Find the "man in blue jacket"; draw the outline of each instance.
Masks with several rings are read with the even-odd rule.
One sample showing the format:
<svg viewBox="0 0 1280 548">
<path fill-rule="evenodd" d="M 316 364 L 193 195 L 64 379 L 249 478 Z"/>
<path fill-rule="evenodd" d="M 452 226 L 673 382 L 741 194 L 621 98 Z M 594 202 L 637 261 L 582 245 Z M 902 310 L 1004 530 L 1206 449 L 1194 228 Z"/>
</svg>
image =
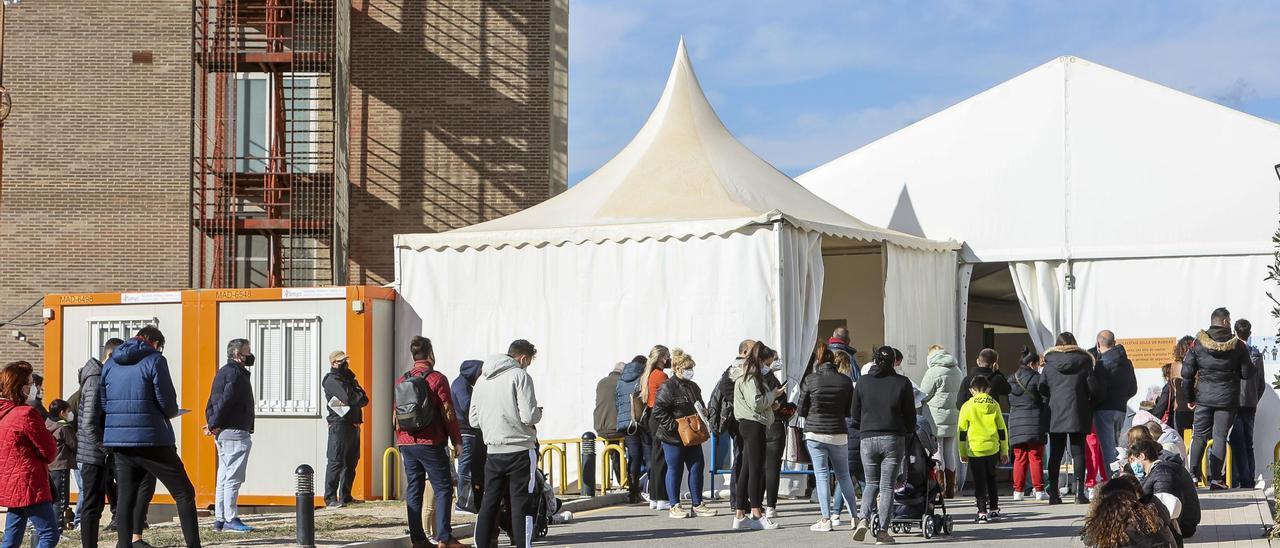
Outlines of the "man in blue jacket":
<svg viewBox="0 0 1280 548">
<path fill-rule="evenodd" d="M 251 436 L 254 426 L 256 406 L 249 369 L 256 361 L 247 339 L 239 338 L 229 341 L 227 348 L 227 362 L 216 374 L 205 410 L 207 423 L 203 430 L 206 435 L 214 436 L 218 457 L 213 530 L 217 531 L 248 532 L 254 530 L 242 522 L 238 515 L 237 499 L 239 490 L 245 479 L 249 453 L 252 446 Z"/>
<path fill-rule="evenodd" d="M 1096 337 L 1096 346 L 1089 351 L 1095 360 L 1095 368 L 1094 372 L 1099 390 L 1094 403 L 1094 424 L 1103 456 L 1103 462 L 1107 465 L 1116 461 L 1119 447 L 1124 443 L 1127 436 L 1124 426 L 1129 400 L 1137 394 L 1137 382 L 1134 367 L 1123 346 L 1116 343 L 1115 334 L 1109 330 L 1101 330 Z M 1104 475 L 1111 476 L 1111 470 L 1103 470 Z"/>
<path fill-rule="evenodd" d="M 453 380 L 450 389 L 462 438 L 462 449 L 457 460 L 457 472 L 459 477 L 457 498 L 460 502 L 465 500 L 469 493 L 477 506 L 483 496 L 484 474 L 487 453 L 482 434 L 478 427 L 471 425 L 468 416 L 473 392 L 480 375 L 483 364 L 482 360 L 467 360 L 461 363 L 459 376 Z"/>
<path fill-rule="evenodd" d="M 162 353 L 165 337 L 156 326 L 145 326 L 133 338 L 116 348 L 102 368 L 100 394 L 105 415 L 103 446 L 114 453 L 119 495 L 118 548 L 129 548 L 150 546 L 141 541 L 141 531 L 134 531 L 137 489 L 147 472 L 154 474 L 174 499 L 186 546 L 197 548 L 201 546 L 199 535 L 193 486 L 186 473 L 177 451 L 175 435 L 170 421 L 181 414 L 167 361 Z"/>
</svg>

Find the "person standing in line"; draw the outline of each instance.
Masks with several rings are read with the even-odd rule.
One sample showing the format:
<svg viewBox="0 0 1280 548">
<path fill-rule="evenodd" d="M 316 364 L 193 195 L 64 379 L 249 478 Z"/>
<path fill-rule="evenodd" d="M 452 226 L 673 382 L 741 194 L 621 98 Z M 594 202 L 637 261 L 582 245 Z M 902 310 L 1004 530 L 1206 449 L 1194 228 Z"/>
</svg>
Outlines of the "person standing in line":
<svg viewBox="0 0 1280 548">
<path fill-rule="evenodd" d="M 1013 474 L 1013 501 L 1021 501 L 1024 497 L 1028 468 L 1033 489 L 1032 495 L 1035 500 L 1044 500 L 1048 498 L 1043 477 L 1043 463 L 1049 415 L 1046 408 L 1045 399 L 1040 390 L 1043 378 L 1040 372 L 1044 364 L 1041 356 L 1033 350 L 1023 347 L 1019 367 L 1012 377 L 1010 400 L 1009 432 L 1014 457 Z"/>
<path fill-rule="evenodd" d="M 831 520 L 833 528 L 839 527 L 843 509 L 846 503 L 849 508 L 852 527 L 856 528 L 859 518 L 858 514 L 859 508 L 856 492 L 861 492 L 865 489 L 866 479 L 861 461 L 860 442 L 860 432 L 854 425 L 851 417 L 846 417 L 845 423 L 848 439 L 847 452 L 848 470 L 855 490 L 847 490 L 837 481 Z M 849 353 L 837 345 L 829 345 L 834 354 L 834 362 L 837 372 L 851 378 L 854 390 L 860 376 L 853 353 Z"/>
<path fill-rule="evenodd" d="M 839 372 L 835 363 L 835 352 L 819 340 L 814 350 L 814 372 L 802 380 L 798 408 L 799 415 L 805 418 L 805 442 L 812 460 L 821 517 L 809 530 L 828 533 L 833 527 L 829 481 L 833 473 L 839 487 L 838 492 L 853 494 L 854 490 L 848 462 L 848 437 L 846 421 L 850 413 L 853 389 L 853 383 L 848 374 Z M 855 496 L 850 502 L 851 509 L 856 503 Z"/>
<path fill-rule="evenodd" d="M 434 369 L 435 357 L 431 340 L 417 335 L 410 342 L 410 353 L 414 361 L 410 370 L 398 377 L 395 383 L 397 420 L 395 442 L 400 452 L 405 472 L 406 490 L 405 496 L 410 539 L 416 545 L 428 544 L 428 538 L 423 526 L 424 489 L 427 482 L 431 483 L 434 494 L 435 521 L 434 525 L 435 545 L 444 548 L 458 548 L 463 546 L 452 534 L 451 522 L 452 476 L 450 469 L 450 453 L 446 447 L 451 441 L 455 457 L 462 441 L 450 391 L 450 384 L 445 375 Z M 400 399 L 403 392 L 408 392 L 415 401 L 407 405 Z M 404 390 L 401 385 L 408 386 L 411 390 Z"/>
<path fill-rule="evenodd" d="M 655 436 L 657 425 L 652 416 L 652 409 L 655 403 L 658 390 L 669 378 L 664 370 L 670 366 L 670 353 L 666 346 L 656 345 L 650 351 L 639 388 L 643 390 L 645 406 L 648 411 L 648 421 L 643 421 L 650 447 L 648 484 L 651 510 L 669 511 L 668 498 L 665 487 L 666 467 L 665 458 L 660 443 Z"/>
<path fill-rule="evenodd" d="M 1232 487 L 1251 489 L 1255 487 L 1258 476 L 1254 443 L 1254 433 L 1255 421 L 1258 405 L 1264 395 L 1270 388 L 1266 381 L 1262 356 L 1259 350 L 1248 342 L 1251 337 L 1252 324 L 1246 319 L 1238 319 L 1234 324 L 1237 341 L 1246 347 L 1252 364 L 1253 374 L 1241 383 L 1239 411 L 1228 439 L 1232 450 L 1234 465 Z"/>
<path fill-rule="evenodd" d="M 595 432 L 598 440 L 603 441 L 622 438 L 623 434 L 617 428 L 618 411 L 615 402 L 616 388 L 626 363 L 617 362 L 611 372 L 599 381 L 596 388 L 596 403 L 593 415 Z M 605 464 L 605 473 L 620 479 L 620 463 L 616 454 L 610 453 Z"/>
<path fill-rule="evenodd" d="M 1211 315 L 1211 327 L 1197 334 L 1196 343 L 1188 352 L 1184 359 L 1181 371 L 1185 390 L 1195 392 L 1195 403 L 1190 461 L 1192 475 L 1198 480 L 1206 480 L 1211 490 L 1229 489 L 1223 477 L 1228 435 L 1240 407 L 1241 381 L 1254 377 L 1254 365 L 1247 346 L 1232 334 L 1230 312 L 1224 308 L 1217 308 Z M 1213 447 L 1209 457 L 1209 471 L 1202 473 L 1201 467 L 1209 438 L 1213 438 Z M 1195 380 L 1198 374 L 1199 380 L 1198 387 Z"/>
<path fill-rule="evenodd" d="M 145 326 L 135 337 L 116 348 L 102 369 L 100 390 L 105 416 L 102 445 L 114 454 L 118 493 L 118 548 L 146 547 L 137 524 L 146 516 L 139 515 L 138 491 L 147 473 L 153 474 L 167 488 L 175 503 L 186 546 L 198 548 L 201 544 L 195 505 L 195 492 L 178 453 L 171 420 L 181 414 L 167 361 L 162 352 L 165 340 L 163 333 L 156 326 Z"/>
<path fill-rule="evenodd" d="M 987 378 L 991 388 L 988 394 L 999 402 L 1003 403 L 1002 398 L 1006 398 L 1011 392 L 1011 387 L 1000 369 L 998 352 L 990 348 L 985 348 L 980 351 L 975 361 L 976 368 L 963 379 L 956 399 L 956 407 L 957 411 L 971 396 L 969 386 L 973 378 L 980 376 Z M 954 494 L 959 494 L 965 485 L 968 466 L 963 463 L 957 467 L 956 481 L 954 483 Z"/>
<path fill-rule="evenodd" d="M 2 546 L 9 547 L 21 547 L 29 521 L 35 528 L 38 548 L 51 548 L 57 545 L 60 534 L 57 517 L 52 503 L 48 467 L 57 455 L 57 443 L 46 427 L 40 412 L 28 403 L 30 394 L 34 392 L 33 371 L 30 363 L 19 361 L 6 364 L 0 372 L 0 505 L 8 509 Z"/>
<path fill-rule="evenodd" d="M 76 415 L 77 427 L 77 443 L 76 460 L 80 467 L 83 487 L 79 495 L 81 544 L 83 548 L 94 548 L 98 546 L 99 525 L 107 498 L 115 499 L 113 465 L 103 448 L 102 441 L 104 414 L 100 392 L 102 366 L 116 348 L 124 343 L 120 338 L 111 338 L 105 342 L 101 361 L 91 357 L 77 373 L 81 397 Z"/>
<path fill-rule="evenodd" d="M 1085 458 L 1085 436 L 1093 428 L 1091 399 L 1096 390 L 1093 357 L 1077 345 L 1074 335 L 1069 332 L 1062 332 L 1056 339 L 1056 345 L 1045 353 L 1040 392 L 1048 401 L 1050 448 L 1048 471 L 1049 504 L 1062 504 L 1059 480 L 1063 455 L 1069 446 L 1075 468 L 1074 483 L 1077 504 L 1089 504 L 1089 499 L 1085 495 L 1084 478 Z"/>
<path fill-rule="evenodd" d="M 988 393 L 990 387 L 985 377 L 976 377 L 970 385 L 971 397 L 961 409 L 958 427 L 961 458 L 970 463 L 975 475 L 975 495 L 978 512 L 975 523 L 985 523 L 1000 516 L 996 475 L 996 465 L 1008 463 L 1009 442 L 1008 431 L 999 405 Z"/>
<path fill-rule="evenodd" d="M 797 406 L 788 402 L 783 382 L 778 378 L 778 374 L 786 375 L 781 360 L 775 360 L 766 369 L 762 371 L 766 389 L 775 395 L 775 401 L 778 405 L 773 408 L 774 420 L 766 427 L 765 436 L 766 447 L 765 452 L 765 515 L 771 519 L 776 517 L 778 494 L 780 486 L 783 455 L 786 447 L 787 424 L 794 415 Z"/>
<path fill-rule="evenodd" d="M 923 402 L 926 406 L 926 410 L 936 428 L 935 434 L 938 442 L 938 452 L 934 457 L 941 462 L 941 480 L 944 498 L 954 498 L 955 491 L 956 472 L 959 466 L 956 440 L 959 411 L 956 402 L 964 376 L 956 359 L 939 345 L 934 345 L 929 348 L 928 359 L 928 369 L 920 382 L 920 389 L 924 394 Z"/>
<path fill-rule="evenodd" d="M 360 426 L 363 421 L 363 408 L 369 404 L 368 396 L 349 367 L 349 357 L 342 349 L 329 353 L 330 369 L 321 380 L 327 409 L 326 420 L 328 426 L 325 482 L 323 498 L 327 507 L 340 507 L 354 501 L 351 491 L 360 454 Z M 345 413 L 339 414 L 330 403 L 336 403 L 337 408 L 345 408 Z"/>
<path fill-rule="evenodd" d="M 482 370 L 483 362 L 479 360 L 464 360 L 460 367 L 459 376 L 452 381 L 451 390 L 462 440 L 462 450 L 457 460 L 457 471 L 459 478 L 457 489 L 457 499 L 463 501 L 465 489 L 477 506 L 483 496 L 484 470 L 486 455 L 483 436 L 479 429 L 470 423 L 469 414 L 473 392 Z"/>
<path fill-rule="evenodd" d="M 1096 336 L 1096 346 L 1089 351 L 1096 363 L 1095 373 L 1097 377 L 1096 382 L 1099 392 L 1095 397 L 1094 422 L 1101 451 L 1102 475 L 1110 478 L 1109 463 L 1115 462 L 1117 457 L 1117 448 L 1122 443 L 1121 438 L 1124 434 L 1124 424 L 1128 407 L 1128 402 L 1137 392 L 1137 382 L 1133 364 L 1128 357 L 1123 345 L 1117 345 L 1114 333 L 1109 330 L 1102 330 Z"/>
<path fill-rule="evenodd" d="M 69 491 L 71 479 L 70 471 L 74 468 L 76 451 L 76 435 L 69 419 L 70 406 L 65 400 L 55 399 L 49 404 L 49 412 L 52 418 L 45 420 L 45 426 L 56 440 L 57 454 L 49 466 L 49 470 L 56 514 L 60 524 L 64 522 L 69 505 Z"/>
<path fill-rule="evenodd" d="M 1194 342 L 1194 337 L 1184 336 L 1178 341 L 1173 351 L 1173 361 L 1161 367 L 1162 378 L 1165 382 L 1151 412 L 1182 435 L 1186 434 L 1193 424 L 1192 402 L 1194 398 L 1193 394 L 1185 391 L 1180 375 L 1182 363 L 1186 353 Z"/>
<path fill-rule="evenodd" d="M 742 464 L 742 443 L 739 435 L 737 422 L 733 413 L 735 379 L 741 376 L 741 372 L 747 353 L 756 342 L 747 338 L 739 344 L 738 355 L 722 374 L 711 394 L 707 411 L 710 430 L 718 436 L 729 436 L 732 448 L 731 453 L 729 487 L 731 508 L 737 508 L 738 493 L 737 480 Z"/>
<path fill-rule="evenodd" d="M 636 395 L 645 364 L 645 357 L 637 355 L 624 366 L 615 389 L 614 400 L 617 413 L 617 430 L 625 435 L 624 447 L 627 455 L 628 477 L 627 483 L 628 491 L 628 503 L 633 504 L 639 503 L 642 499 L 641 479 L 648 470 L 648 447 L 644 429 L 640 423 L 643 406 L 643 400 Z"/>
<path fill-rule="evenodd" d="M 851 403 L 851 418 L 861 433 L 861 456 L 868 484 L 863 494 L 861 516 L 853 535 L 856 541 L 863 541 L 871 528 L 871 507 L 874 500 L 878 510 L 879 528 L 874 534 L 877 545 L 887 545 L 896 543 L 888 530 L 893 504 L 893 489 L 905 451 L 905 437 L 915 432 L 917 421 L 914 391 L 911 381 L 894 370 L 895 348 L 883 346 L 875 350 L 872 369 L 856 384 Z"/>
<path fill-rule="evenodd" d="M 718 513 L 702 501 L 704 457 L 701 445 L 686 445 L 681 437 L 677 421 L 689 417 L 699 421 L 698 410 L 705 407 L 699 386 L 693 382 L 695 363 L 693 358 L 677 347 L 672 353 L 672 376 L 659 391 L 654 410 L 655 418 L 659 427 L 655 435 L 661 443 L 667 465 L 666 488 L 670 505 L 669 518 L 683 519 L 695 515 L 699 517 L 714 517 Z M 686 468 L 688 472 L 691 501 L 691 507 L 688 511 L 680 505 L 681 481 Z"/>
<path fill-rule="evenodd" d="M 204 434 L 214 436 L 218 459 L 213 529 L 217 531 L 236 532 L 251 532 L 253 528 L 243 523 L 238 514 L 238 493 L 245 479 L 256 412 L 256 404 L 249 368 L 254 365 L 256 358 L 253 354 L 248 339 L 238 338 L 230 340 L 227 346 L 227 362 L 218 371 L 213 381 L 205 412 L 207 422 L 203 429 Z"/>
<path fill-rule="evenodd" d="M 27 403 L 37 410 L 43 419 L 48 420 L 51 416 L 43 401 L 44 391 L 43 380 L 43 376 L 39 374 L 33 374 L 34 389 L 28 399 Z"/>
<path fill-rule="evenodd" d="M 766 370 L 777 360 L 777 353 L 762 343 L 756 341 L 748 351 L 738 375 L 734 380 L 734 400 L 733 411 L 743 448 L 741 470 L 737 477 L 737 502 L 732 528 L 741 529 L 745 527 L 761 530 L 772 530 L 779 526 L 763 512 L 766 476 L 766 429 L 774 419 L 773 411 L 778 405 L 776 399 L 782 390 L 769 390 L 764 378 Z"/>
<path fill-rule="evenodd" d="M 527 548 L 532 544 L 533 516 L 526 515 L 524 510 L 534 490 L 533 478 L 537 463 L 537 425 L 542 417 L 542 409 L 538 404 L 532 380 L 526 370 L 536 358 L 537 350 L 529 341 L 521 339 L 511 343 L 506 354 L 494 355 L 484 361 L 482 378 L 476 385 L 471 404 L 469 421 L 483 432 L 488 454 L 485 470 L 484 496 L 476 522 L 475 547 L 492 548 L 498 545 L 494 539 L 499 509 L 504 497 L 508 497 L 511 514 L 511 535 L 515 548 Z"/>
</svg>

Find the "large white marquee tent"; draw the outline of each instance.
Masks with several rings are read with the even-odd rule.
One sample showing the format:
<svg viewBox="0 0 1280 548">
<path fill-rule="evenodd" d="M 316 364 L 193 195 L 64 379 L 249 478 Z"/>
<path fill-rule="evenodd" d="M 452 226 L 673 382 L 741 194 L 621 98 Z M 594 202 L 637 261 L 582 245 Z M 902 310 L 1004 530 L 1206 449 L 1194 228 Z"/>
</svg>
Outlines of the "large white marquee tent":
<svg viewBox="0 0 1280 548">
<path fill-rule="evenodd" d="M 452 376 L 461 361 L 503 351 L 511 340 L 525 337 L 541 349 L 531 370 L 545 411 L 540 437 L 572 437 L 590 429 L 596 382 L 619 363 L 660 343 L 685 349 L 700 363 L 697 378 L 706 396 L 744 338 L 760 339 L 781 350 L 792 389 L 797 388 L 821 316 L 849 322 L 862 349 L 885 342 L 906 348 L 916 373 L 923 371 L 925 349 L 931 343 L 956 344 L 958 315 L 955 294 L 958 243 L 924 239 L 869 225 L 823 201 L 749 151 L 724 126 L 704 96 L 681 43 L 660 101 L 643 128 L 617 156 L 567 192 L 520 213 L 446 233 L 397 235 L 398 348 L 417 333 L 433 338 L 440 368 Z"/>
<path fill-rule="evenodd" d="M 1268 283 L 1263 279 L 1272 260 L 1270 238 L 1277 226 L 1280 126 L 1073 56 L 1054 60 L 798 177 L 799 183 L 853 215 L 872 223 L 929 238 L 952 238 L 963 241 L 960 302 L 963 309 L 965 277 L 975 265 L 1006 262 L 1031 339 L 1043 350 L 1057 331 L 1072 330 L 1087 344 L 1099 329 L 1113 329 L 1120 338 L 1164 338 L 1192 334 L 1207 325 L 1210 311 L 1220 305 L 1255 323 L 1255 343 L 1267 350 L 1268 380 L 1276 373 L 1275 324 L 1269 313 Z M 1272 426 L 1280 419 L 1280 400 L 1269 393 L 1259 412 L 1258 462 L 1271 462 L 1277 434 Z M 1140 399 L 1148 386 L 1160 384 L 1159 369 L 1140 370 Z"/>
</svg>

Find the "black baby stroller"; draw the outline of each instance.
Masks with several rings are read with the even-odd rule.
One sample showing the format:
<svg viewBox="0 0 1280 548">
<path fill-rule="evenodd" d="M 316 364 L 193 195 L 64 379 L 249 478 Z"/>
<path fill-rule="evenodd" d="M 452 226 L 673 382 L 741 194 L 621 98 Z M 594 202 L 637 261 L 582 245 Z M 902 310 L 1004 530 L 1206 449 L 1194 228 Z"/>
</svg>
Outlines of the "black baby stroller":
<svg viewBox="0 0 1280 548">
<path fill-rule="evenodd" d="M 532 519 L 531 526 L 527 530 L 531 532 L 533 541 L 545 538 L 548 534 L 553 515 L 559 512 L 561 501 L 554 496 L 553 489 L 540 469 L 535 469 L 534 491 L 527 500 L 524 515 Z M 509 497 L 504 497 L 498 521 L 500 529 L 510 537 L 511 533 L 509 505 Z"/>
<path fill-rule="evenodd" d="M 918 429 L 916 433 L 908 437 L 907 449 L 904 457 L 903 470 L 894 485 L 894 506 L 890 526 L 892 533 L 911 533 L 918 528 L 926 539 L 939 535 L 952 535 L 954 525 L 953 520 L 947 513 L 941 485 L 938 479 L 937 463 L 932 458 L 936 444 L 930 431 Z"/>
</svg>

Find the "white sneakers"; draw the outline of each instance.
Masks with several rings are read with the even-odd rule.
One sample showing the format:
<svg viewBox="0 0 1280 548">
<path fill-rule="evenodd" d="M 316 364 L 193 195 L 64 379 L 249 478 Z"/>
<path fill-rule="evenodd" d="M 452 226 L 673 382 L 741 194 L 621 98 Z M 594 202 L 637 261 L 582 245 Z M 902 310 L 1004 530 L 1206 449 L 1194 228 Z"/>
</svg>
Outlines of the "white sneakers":
<svg viewBox="0 0 1280 548">
<path fill-rule="evenodd" d="M 1039 501 L 1043 501 L 1048 499 L 1048 495 L 1045 491 L 1041 490 L 1034 490 L 1032 496 L 1035 500 Z"/>
<path fill-rule="evenodd" d="M 773 530 L 778 528 L 778 524 L 771 520 L 767 515 L 757 519 L 751 519 L 749 524 L 752 529 L 761 530 Z"/>
<path fill-rule="evenodd" d="M 1014 491 L 1012 498 L 1013 501 L 1016 502 L 1022 501 L 1024 500 L 1024 496 L 1022 492 L 1020 491 Z"/>
<path fill-rule="evenodd" d="M 739 530 L 743 529 L 748 528 L 747 522 L 751 520 L 750 516 L 745 516 L 741 518 L 737 518 L 735 514 L 731 528 L 734 530 Z"/>
<path fill-rule="evenodd" d="M 818 521 L 813 525 L 809 529 L 816 532 L 828 532 L 832 531 L 833 527 L 833 523 L 830 519 L 823 518 Z"/>
<path fill-rule="evenodd" d="M 776 518 L 776 508 L 767 506 L 764 509 L 764 517 L 769 518 Z"/>
<path fill-rule="evenodd" d="M 833 515 L 830 519 L 830 523 L 833 528 L 839 527 L 841 524 L 841 520 L 839 515 Z"/>
<path fill-rule="evenodd" d="M 652 509 L 660 511 L 667 511 L 673 509 L 670 503 L 666 501 L 658 501 L 653 503 Z"/>
</svg>

